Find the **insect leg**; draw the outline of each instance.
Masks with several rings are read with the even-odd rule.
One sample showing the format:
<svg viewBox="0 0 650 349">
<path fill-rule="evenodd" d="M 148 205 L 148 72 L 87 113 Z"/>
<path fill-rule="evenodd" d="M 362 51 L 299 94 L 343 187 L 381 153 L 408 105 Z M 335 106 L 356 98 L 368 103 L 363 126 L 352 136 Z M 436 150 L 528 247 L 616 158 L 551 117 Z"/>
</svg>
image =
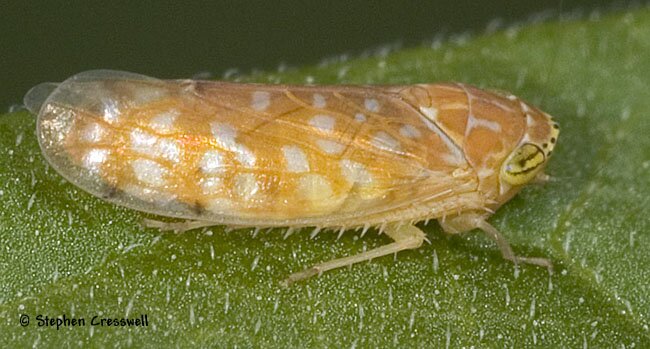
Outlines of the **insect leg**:
<svg viewBox="0 0 650 349">
<path fill-rule="evenodd" d="M 444 223 L 439 219 L 439 223 L 445 232 L 452 234 L 462 233 L 477 228 L 485 232 L 488 236 L 494 240 L 499 248 L 504 259 L 509 260 L 515 263 L 524 263 L 536 265 L 552 269 L 552 264 L 548 259 L 535 257 L 528 257 L 516 256 L 506 238 L 494 227 L 485 220 L 485 215 L 472 213 L 467 213 L 448 219 Z"/>
<path fill-rule="evenodd" d="M 533 257 L 524 257 L 515 255 L 506 239 L 500 233 L 497 229 L 484 220 L 479 220 L 476 227 L 482 230 L 496 242 L 502 254 L 503 258 L 511 261 L 515 263 L 519 262 L 536 265 L 552 269 L 552 263 L 547 258 Z"/>
<path fill-rule="evenodd" d="M 390 224 L 385 227 L 384 233 L 392 238 L 394 242 L 359 254 L 333 260 L 313 266 L 300 272 L 292 274 L 281 283 L 287 286 L 297 281 L 305 279 L 322 273 L 326 271 L 354 264 L 409 249 L 415 249 L 421 246 L 425 238 L 425 233 L 415 226 L 406 224 L 399 226 L 395 224 Z"/>
<path fill-rule="evenodd" d="M 182 233 L 191 230 L 199 228 L 212 226 L 217 225 L 213 222 L 190 220 L 179 222 L 165 222 L 157 220 L 148 219 L 144 218 L 141 224 L 146 228 L 156 228 L 162 231 L 172 231 L 176 233 Z"/>
</svg>

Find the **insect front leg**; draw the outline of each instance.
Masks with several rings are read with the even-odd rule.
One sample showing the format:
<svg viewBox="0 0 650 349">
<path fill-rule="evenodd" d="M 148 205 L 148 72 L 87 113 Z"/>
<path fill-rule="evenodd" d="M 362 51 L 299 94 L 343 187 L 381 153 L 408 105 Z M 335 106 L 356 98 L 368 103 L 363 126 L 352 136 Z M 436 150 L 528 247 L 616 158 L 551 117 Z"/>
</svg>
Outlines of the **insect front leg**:
<svg viewBox="0 0 650 349">
<path fill-rule="evenodd" d="M 407 224 L 404 225 L 390 224 L 385 227 L 384 232 L 394 240 L 394 242 L 359 254 L 333 260 L 313 266 L 300 272 L 292 274 L 281 283 L 287 286 L 297 281 L 321 274 L 326 271 L 351 265 L 357 263 L 370 260 L 374 258 L 396 253 L 408 249 L 415 249 L 421 246 L 426 239 L 425 233 L 415 226 Z"/>
<path fill-rule="evenodd" d="M 458 234 L 478 228 L 485 232 L 488 236 L 494 240 L 499 248 L 504 259 L 512 261 L 516 264 L 520 262 L 545 267 L 552 270 L 552 265 L 551 261 L 545 258 L 516 256 L 506 238 L 494 227 L 486 221 L 484 215 L 472 213 L 467 213 L 451 218 L 447 218 L 445 221 L 439 220 L 439 223 L 445 232 L 451 234 Z"/>
<path fill-rule="evenodd" d="M 142 225 L 146 228 L 156 228 L 162 231 L 172 231 L 175 233 L 182 233 L 191 230 L 199 228 L 207 227 L 217 225 L 213 222 L 202 221 L 192 220 L 188 220 L 180 222 L 167 222 L 145 218 L 142 221 Z"/>
</svg>

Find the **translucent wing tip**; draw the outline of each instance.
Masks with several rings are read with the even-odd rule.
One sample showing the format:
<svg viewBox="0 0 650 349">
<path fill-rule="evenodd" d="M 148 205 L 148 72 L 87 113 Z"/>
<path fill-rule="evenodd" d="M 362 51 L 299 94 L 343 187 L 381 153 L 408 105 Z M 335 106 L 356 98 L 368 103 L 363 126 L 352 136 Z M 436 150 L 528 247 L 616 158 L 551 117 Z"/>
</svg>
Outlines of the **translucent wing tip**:
<svg viewBox="0 0 650 349">
<path fill-rule="evenodd" d="M 27 109 L 34 114 L 38 114 L 45 101 L 54 93 L 57 88 L 63 85 L 73 85 L 77 83 L 99 81 L 148 81 L 152 82 L 158 80 L 142 75 L 128 72 L 111 70 L 89 70 L 73 75 L 62 83 L 42 83 L 31 88 L 24 97 L 23 102 Z"/>
<path fill-rule="evenodd" d="M 34 114 L 38 114 L 42 106 L 47 99 L 58 86 L 58 83 L 48 83 L 39 84 L 31 88 L 26 94 L 23 100 L 24 104 L 29 111 Z"/>
</svg>

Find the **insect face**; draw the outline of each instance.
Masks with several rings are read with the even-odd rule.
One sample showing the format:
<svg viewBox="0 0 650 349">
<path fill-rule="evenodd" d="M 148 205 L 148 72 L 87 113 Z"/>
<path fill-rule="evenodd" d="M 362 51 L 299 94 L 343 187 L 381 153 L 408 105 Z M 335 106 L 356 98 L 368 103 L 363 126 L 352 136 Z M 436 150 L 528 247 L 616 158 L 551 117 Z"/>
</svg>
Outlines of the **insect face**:
<svg viewBox="0 0 650 349">
<path fill-rule="evenodd" d="M 501 167 L 500 176 L 502 183 L 513 186 L 520 186 L 530 182 L 540 174 L 545 166 L 553 150 L 559 134 L 559 127 L 548 114 L 533 109 L 522 102 L 522 110 L 525 114 L 526 122 L 526 132 L 520 143 L 508 157 Z"/>
<path fill-rule="evenodd" d="M 546 162 L 546 158 L 542 150 L 536 145 L 529 143 L 525 143 L 516 149 L 511 155 L 502 168 L 501 173 L 503 180 L 512 185 L 521 185 L 526 183 L 533 179 L 541 169 Z"/>
</svg>

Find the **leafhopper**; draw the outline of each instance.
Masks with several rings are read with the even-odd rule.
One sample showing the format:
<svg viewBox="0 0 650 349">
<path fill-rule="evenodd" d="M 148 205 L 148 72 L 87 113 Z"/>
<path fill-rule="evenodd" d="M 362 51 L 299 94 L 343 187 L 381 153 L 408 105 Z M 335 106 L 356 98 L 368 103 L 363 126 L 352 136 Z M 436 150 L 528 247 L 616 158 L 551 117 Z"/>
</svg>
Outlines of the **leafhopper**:
<svg viewBox="0 0 650 349">
<path fill-rule="evenodd" d="M 40 84 L 25 95 L 26 108 L 38 115 L 37 134 L 41 150 L 52 167 L 73 184 L 102 199 L 143 212 L 185 220 L 171 224 L 147 219 L 145 225 L 166 230 L 184 231 L 206 226 L 314 228 L 314 233 L 323 230 L 343 231 L 375 227 L 395 241 L 386 245 L 358 254 L 325 262 L 288 276 L 287 284 L 330 270 L 421 246 L 427 237 L 414 223 L 436 218 L 446 233 L 456 234 L 479 228 L 496 241 L 504 259 L 550 267 L 548 259 L 516 256 L 505 238 L 486 219 L 528 183 L 545 179 L 543 172 L 560 132 L 557 123 L 547 114 L 512 95 L 490 92 L 460 83 L 423 84 L 396 86 L 321 86 L 275 85 L 187 80 L 161 80 L 137 74 L 105 70 L 82 72 L 58 84 Z"/>
</svg>

